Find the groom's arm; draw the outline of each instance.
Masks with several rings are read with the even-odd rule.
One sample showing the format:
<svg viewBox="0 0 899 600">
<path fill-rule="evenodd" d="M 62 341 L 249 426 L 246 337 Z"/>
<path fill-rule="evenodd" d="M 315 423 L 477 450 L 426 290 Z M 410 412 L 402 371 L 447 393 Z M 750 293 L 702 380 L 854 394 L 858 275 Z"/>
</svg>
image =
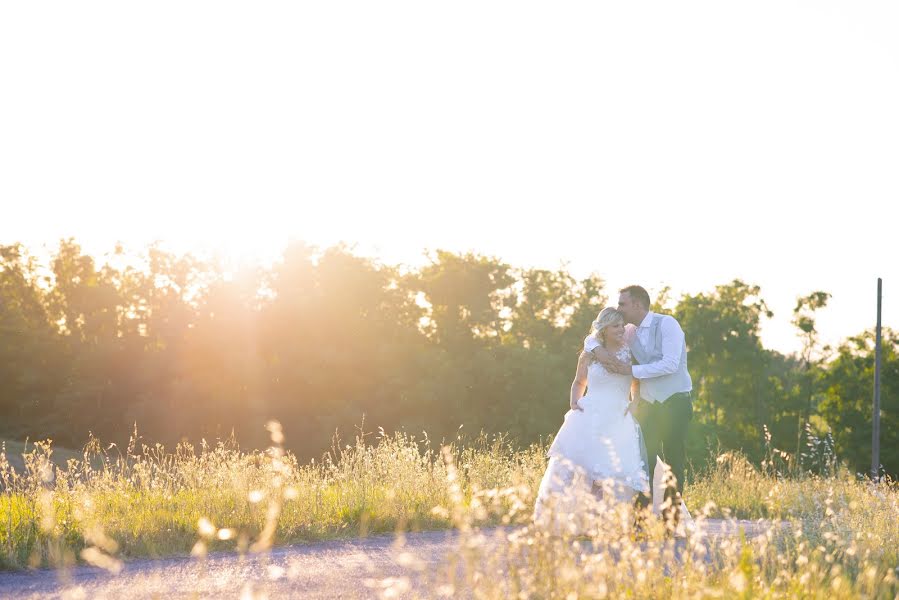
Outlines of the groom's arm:
<svg viewBox="0 0 899 600">
<path fill-rule="evenodd" d="M 651 363 L 632 366 L 632 375 L 638 379 L 648 379 L 673 373 L 678 370 L 685 337 L 683 330 L 675 319 L 669 316 L 664 318 L 660 324 L 662 337 L 662 359 Z"/>
<path fill-rule="evenodd" d="M 619 368 L 625 364 L 620 361 L 611 353 L 601 345 L 593 334 L 586 336 L 584 343 L 584 351 L 592 355 L 602 364 L 607 368 Z"/>
</svg>

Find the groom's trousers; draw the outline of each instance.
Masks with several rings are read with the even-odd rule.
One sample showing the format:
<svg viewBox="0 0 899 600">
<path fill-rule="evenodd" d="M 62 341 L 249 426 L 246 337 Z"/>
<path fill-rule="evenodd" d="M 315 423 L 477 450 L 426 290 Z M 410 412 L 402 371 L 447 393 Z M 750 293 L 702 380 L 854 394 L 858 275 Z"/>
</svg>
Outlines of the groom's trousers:
<svg viewBox="0 0 899 600">
<path fill-rule="evenodd" d="M 686 461 L 685 450 L 685 441 L 688 425 L 693 413 L 691 392 L 676 393 L 663 402 L 651 403 L 641 399 L 637 405 L 636 416 L 643 434 L 649 464 L 647 464 L 650 486 L 653 484 L 657 456 L 669 465 L 676 480 L 676 497 L 674 488 L 665 488 L 665 499 L 671 499 L 670 507 L 676 509 L 674 520 L 679 516 L 679 499 L 683 491 L 685 465 Z M 648 506 L 652 499 L 644 495 L 639 495 L 637 500 L 639 505 Z"/>
</svg>

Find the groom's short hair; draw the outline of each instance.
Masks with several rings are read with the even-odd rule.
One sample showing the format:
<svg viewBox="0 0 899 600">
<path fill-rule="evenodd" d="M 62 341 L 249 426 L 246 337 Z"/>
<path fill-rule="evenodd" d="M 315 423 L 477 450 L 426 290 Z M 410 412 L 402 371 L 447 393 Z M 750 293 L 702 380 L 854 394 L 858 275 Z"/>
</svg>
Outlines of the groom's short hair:
<svg viewBox="0 0 899 600">
<path fill-rule="evenodd" d="M 619 290 L 619 293 L 628 293 L 630 297 L 638 301 L 648 310 L 651 304 L 648 292 L 642 286 L 636 285 L 631 285 Z"/>
</svg>

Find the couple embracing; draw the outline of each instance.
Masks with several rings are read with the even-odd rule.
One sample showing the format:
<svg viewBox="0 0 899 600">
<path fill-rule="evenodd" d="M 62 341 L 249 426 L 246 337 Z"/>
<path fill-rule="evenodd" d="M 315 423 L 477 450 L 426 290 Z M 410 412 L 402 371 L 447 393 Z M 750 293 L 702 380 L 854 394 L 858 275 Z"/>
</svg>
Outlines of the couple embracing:
<svg viewBox="0 0 899 600">
<path fill-rule="evenodd" d="M 575 494 L 586 491 L 597 499 L 609 495 L 613 501 L 634 502 L 639 527 L 651 504 L 653 495 L 663 494 L 662 516 L 672 535 L 680 520 L 685 464 L 685 440 L 688 423 L 692 417 L 692 383 L 687 367 L 687 353 L 684 333 L 676 318 L 651 312 L 648 292 L 642 286 L 630 286 L 620 290 L 618 307 L 602 310 L 585 340 L 571 388 L 570 409 L 548 452 L 549 463 L 539 488 L 534 519 L 540 522 L 564 512 L 578 511 Z M 657 456 L 670 467 L 670 476 L 664 477 L 663 489 L 653 489 Z"/>
</svg>

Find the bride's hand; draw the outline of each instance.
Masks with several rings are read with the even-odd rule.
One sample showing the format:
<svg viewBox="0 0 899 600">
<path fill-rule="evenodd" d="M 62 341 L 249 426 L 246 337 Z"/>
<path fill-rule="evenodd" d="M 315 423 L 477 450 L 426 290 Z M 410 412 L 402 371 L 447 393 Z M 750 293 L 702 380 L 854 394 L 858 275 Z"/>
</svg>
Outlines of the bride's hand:
<svg viewBox="0 0 899 600">
<path fill-rule="evenodd" d="M 579 406 L 579 402 L 580 401 L 576 400 L 572 402 L 570 402 L 570 406 L 571 410 L 574 410 L 583 412 L 583 408 Z"/>
</svg>

